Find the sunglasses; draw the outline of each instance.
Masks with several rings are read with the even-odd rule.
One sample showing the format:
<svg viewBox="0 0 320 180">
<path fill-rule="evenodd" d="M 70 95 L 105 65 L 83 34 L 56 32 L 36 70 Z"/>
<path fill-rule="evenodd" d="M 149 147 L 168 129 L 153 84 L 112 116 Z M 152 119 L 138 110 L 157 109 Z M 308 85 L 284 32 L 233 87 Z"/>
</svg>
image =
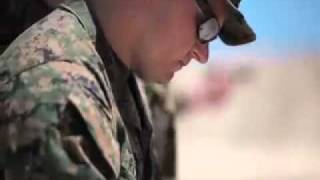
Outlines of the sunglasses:
<svg viewBox="0 0 320 180">
<path fill-rule="evenodd" d="M 196 0 L 196 2 L 199 8 L 200 12 L 198 23 L 198 27 L 197 32 L 200 43 L 204 44 L 208 43 L 213 40 L 216 39 L 219 33 L 221 28 L 218 21 L 212 12 L 207 1 L 208 0 Z"/>
</svg>

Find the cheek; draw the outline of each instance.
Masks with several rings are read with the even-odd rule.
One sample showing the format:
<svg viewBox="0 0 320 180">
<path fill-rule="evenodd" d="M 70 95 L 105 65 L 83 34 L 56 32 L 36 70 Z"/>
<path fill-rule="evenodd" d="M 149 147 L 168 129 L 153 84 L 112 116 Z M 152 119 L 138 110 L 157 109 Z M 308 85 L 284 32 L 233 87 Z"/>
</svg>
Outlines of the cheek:
<svg viewBox="0 0 320 180">
<path fill-rule="evenodd" d="M 168 41 L 168 46 L 170 46 L 170 50 L 175 51 L 176 53 L 177 58 L 182 59 L 180 58 L 184 58 L 180 56 L 185 56 L 190 50 L 194 44 L 197 38 L 196 37 L 196 28 L 193 22 L 189 21 L 191 22 L 178 23 L 174 29 L 174 30 L 172 33 L 172 39 Z"/>
<path fill-rule="evenodd" d="M 175 28 L 165 36 L 162 37 L 160 41 L 159 46 L 161 43 L 161 46 L 157 48 L 156 52 L 157 56 L 163 57 L 165 59 L 178 60 L 182 60 L 191 49 L 193 46 L 195 42 L 195 38 L 194 31 L 192 31 L 189 27 L 188 29 L 184 28 Z"/>
<path fill-rule="evenodd" d="M 172 32 L 172 36 L 176 38 L 176 39 L 180 41 L 176 43 L 182 44 L 189 43 L 195 40 L 196 34 L 196 29 L 195 22 L 192 21 L 192 19 L 182 19 L 180 20 L 176 20 L 176 21 L 173 25 Z"/>
<path fill-rule="evenodd" d="M 183 16 L 180 14 L 174 14 L 174 16 L 167 17 L 161 24 L 157 26 L 153 32 L 151 38 L 147 38 L 152 41 L 147 41 L 150 43 L 148 47 L 157 56 L 163 56 L 170 59 L 181 59 L 191 48 L 195 42 L 196 38 L 196 28 L 194 19 L 190 16 Z"/>
</svg>

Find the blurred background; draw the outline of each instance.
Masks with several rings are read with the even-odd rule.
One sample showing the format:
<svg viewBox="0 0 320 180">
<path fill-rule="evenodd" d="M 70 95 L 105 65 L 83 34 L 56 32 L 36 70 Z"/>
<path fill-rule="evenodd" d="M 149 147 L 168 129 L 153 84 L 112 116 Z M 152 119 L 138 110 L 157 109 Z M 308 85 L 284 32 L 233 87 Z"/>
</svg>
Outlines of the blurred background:
<svg viewBox="0 0 320 180">
<path fill-rule="evenodd" d="M 257 40 L 250 44 L 238 47 L 228 47 L 218 40 L 212 43 L 210 47 L 210 59 L 208 65 L 201 65 L 196 63 L 178 73 L 170 87 L 181 107 L 175 122 L 177 137 L 177 179 L 184 180 L 318 180 L 320 176 L 320 92 L 320 35 L 319 16 L 320 0 L 264 0 L 243 0 L 240 8 L 257 34 Z"/>
</svg>

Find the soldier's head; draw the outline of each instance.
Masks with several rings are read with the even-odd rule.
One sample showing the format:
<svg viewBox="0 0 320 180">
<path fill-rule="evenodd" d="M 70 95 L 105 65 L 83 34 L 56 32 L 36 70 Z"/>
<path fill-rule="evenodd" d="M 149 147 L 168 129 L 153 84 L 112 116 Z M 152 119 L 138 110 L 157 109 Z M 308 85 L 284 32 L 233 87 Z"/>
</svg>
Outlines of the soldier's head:
<svg viewBox="0 0 320 180">
<path fill-rule="evenodd" d="M 226 44 L 235 45 L 246 43 L 255 40 L 255 35 L 246 23 L 242 15 L 237 9 L 240 0 L 208 0 L 132 0 L 128 1 L 108 0 L 104 1 L 94 0 L 90 0 L 94 4 L 95 8 L 104 30 L 106 37 L 117 54 L 124 62 L 128 66 L 144 79 L 148 81 L 167 82 L 173 77 L 174 73 L 189 63 L 191 59 L 195 59 L 201 63 L 206 63 L 208 59 L 208 44 L 219 36 Z"/>
</svg>

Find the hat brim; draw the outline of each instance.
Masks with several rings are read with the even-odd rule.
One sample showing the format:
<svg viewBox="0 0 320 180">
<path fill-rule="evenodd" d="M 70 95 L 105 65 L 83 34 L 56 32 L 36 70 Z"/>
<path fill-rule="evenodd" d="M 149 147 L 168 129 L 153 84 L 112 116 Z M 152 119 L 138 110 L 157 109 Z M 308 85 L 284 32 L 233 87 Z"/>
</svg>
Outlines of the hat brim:
<svg viewBox="0 0 320 180">
<path fill-rule="evenodd" d="M 245 18 L 242 13 L 238 10 L 238 5 L 239 7 L 240 0 L 226 0 L 226 13 L 227 18 L 226 18 L 219 34 L 220 39 L 226 44 L 232 46 L 246 44 L 252 42 L 256 40 L 256 34 L 246 21 Z"/>
</svg>

